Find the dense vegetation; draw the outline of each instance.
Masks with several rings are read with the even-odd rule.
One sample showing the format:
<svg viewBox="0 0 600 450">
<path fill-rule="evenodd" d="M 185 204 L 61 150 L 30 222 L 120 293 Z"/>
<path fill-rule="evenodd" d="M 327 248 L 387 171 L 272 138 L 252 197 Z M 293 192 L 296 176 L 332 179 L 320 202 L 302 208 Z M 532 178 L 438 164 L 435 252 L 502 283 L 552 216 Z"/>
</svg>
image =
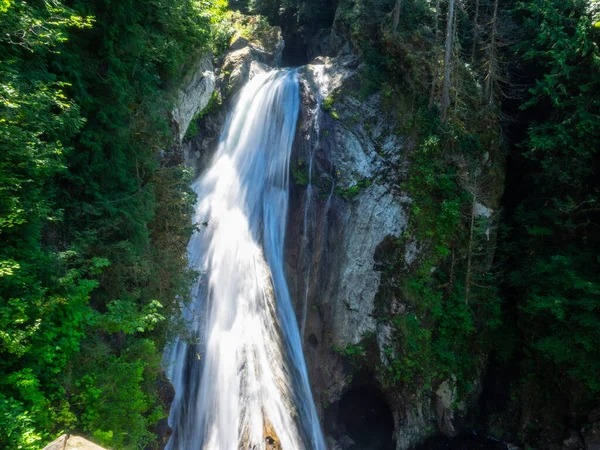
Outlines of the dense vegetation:
<svg viewBox="0 0 600 450">
<path fill-rule="evenodd" d="M 38 449 L 60 432 L 78 430 L 116 448 L 144 448 L 155 440 L 150 428 L 167 413 L 156 392 L 166 331 L 173 328 L 166 318 L 176 315 L 193 275 L 187 272 L 185 245 L 191 231 L 189 216 L 193 201 L 187 176 L 176 156 L 167 150 L 173 142 L 169 116 L 177 83 L 199 53 L 225 45 L 230 27 L 225 19 L 226 2 L 185 0 L 164 1 L 33 0 L 1 0 L 0 13 L 0 448 Z"/>
<path fill-rule="evenodd" d="M 524 35 L 513 48 L 522 62 L 517 73 L 526 80 L 529 88 L 521 103 L 518 118 L 527 126 L 515 125 L 515 133 L 520 139 L 513 151 L 507 198 L 507 238 L 500 248 L 502 256 L 509 261 L 505 285 L 507 312 L 504 334 L 514 337 L 514 353 L 511 357 L 521 362 L 521 378 L 515 393 L 523 398 L 525 413 L 538 410 L 548 426 L 536 424 L 527 430 L 527 436 L 544 439 L 553 426 L 560 429 L 586 422 L 587 412 L 598 405 L 600 390 L 600 197 L 600 50 L 599 3 L 595 1 L 537 1 L 517 4 L 513 14 Z"/>
</svg>

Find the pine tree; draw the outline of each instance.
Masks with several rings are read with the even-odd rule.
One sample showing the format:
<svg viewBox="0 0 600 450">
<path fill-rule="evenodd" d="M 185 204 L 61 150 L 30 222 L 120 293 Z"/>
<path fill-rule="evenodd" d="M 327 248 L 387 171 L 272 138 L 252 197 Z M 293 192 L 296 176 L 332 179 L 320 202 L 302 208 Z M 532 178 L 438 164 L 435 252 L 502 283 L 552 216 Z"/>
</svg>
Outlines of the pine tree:
<svg viewBox="0 0 600 450">
<path fill-rule="evenodd" d="M 448 0 L 448 7 L 445 42 L 444 71 L 440 111 L 440 116 L 442 123 L 446 122 L 450 103 L 451 72 L 453 48 L 454 44 L 455 16 L 455 0 Z"/>
</svg>

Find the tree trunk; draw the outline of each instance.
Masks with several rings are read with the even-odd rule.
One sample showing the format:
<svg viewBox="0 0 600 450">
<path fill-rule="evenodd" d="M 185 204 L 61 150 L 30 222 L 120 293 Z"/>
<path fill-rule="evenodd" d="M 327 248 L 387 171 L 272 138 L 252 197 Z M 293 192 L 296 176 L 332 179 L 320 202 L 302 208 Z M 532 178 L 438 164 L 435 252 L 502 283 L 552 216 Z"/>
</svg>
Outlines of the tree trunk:
<svg viewBox="0 0 600 450">
<path fill-rule="evenodd" d="M 498 11 L 498 0 L 495 0 L 493 16 L 491 25 L 491 37 L 488 49 L 488 68 L 485 83 L 485 94 L 490 108 L 495 107 L 496 94 L 498 83 L 499 72 L 498 63 L 497 21 Z"/>
<path fill-rule="evenodd" d="M 453 96 L 454 105 L 452 109 L 453 116 L 456 117 L 458 109 L 459 91 L 460 87 L 458 83 L 460 81 L 459 68 L 457 64 L 451 64 L 451 79 L 455 80 L 454 89 L 452 93 L 449 93 L 451 98 Z M 454 14 L 453 35 L 453 43 L 459 42 L 458 37 L 458 28 L 457 24 L 458 20 L 458 14 L 456 13 Z M 451 58 L 458 56 L 453 53 L 457 45 L 453 44 L 453 50 Z M 458 3 L 458 8 L 460 8 L 460 3 Z"/>
<path fill-rule="evenodd" d="M 442 123 L 446 122 L 450 100 L 450 92 L 449 94 L 451 79 L 451 60 L 453 48 L 454 22 L 455 0 L 449 0 L 445 46 L 444 71 L 444 76 L 442 90 L 441 108 L 440 115 Z"/>
<path fill-rule="evenodd" d="M 474 27 L 473 30 L 473 40 L 471 54 L 471 64 L 473 65 L 477 48 L 477 44 L 479 37 L 479 27 L 478 23 L 479 19 L 479 12 L 480 0 L 476 0 L 475 7 Z"/>
<path fill-rule="evenodd" d="M 476 212 L 477 194 L 476 196 L 477 188 L 476 184 L 473 189 L 472 196 L 471 214 L 470 223 L 470 234 L 468 248 L 468 253 L 466 273 L 465 280 L 465 304 L 468 304 L 470 299 L 471 284 L 472 268 L 472 264 L 473 244 Z"/>
<path fill-rule="evenodd" d="M 402 8 L 402 1 L 404 0 L 396 0 L 395 6 L 393 10 L 393 31 L 395 32 L 397 29 L 399 24 L 401 8 Z"/>
<path fill-rule="evenodd" d="M 432 83 L 431 87 L 429 103 L 429 110 L 433 107 L 436 91 L 439 67 L 437 59 L 437 48 L 439 41 L 439 26 L 440 4 L 440 0 L 436 0 L 435 19 L 434 25 L 435 29 L 435 34 L 434 57 L 435 58 L 434 65 Z"/>
</svg>

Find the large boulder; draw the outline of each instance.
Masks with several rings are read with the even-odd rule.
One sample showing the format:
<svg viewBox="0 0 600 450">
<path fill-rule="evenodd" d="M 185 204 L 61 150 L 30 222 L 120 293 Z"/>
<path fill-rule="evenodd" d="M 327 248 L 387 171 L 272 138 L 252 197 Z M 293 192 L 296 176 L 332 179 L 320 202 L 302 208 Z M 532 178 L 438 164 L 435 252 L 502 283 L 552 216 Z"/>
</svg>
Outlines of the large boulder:
<svg viewBox="0 0 600 450">
<path fill-rule="evenodd" d="M 176 125 L 179 142 L 183 141 L 184 137 L 191 122 L 198 112 L 202 111 L 209 103 L 215 90 L 216 84 L 212 54 L 209 53 L 202 56 L 185 79 L 183 84 L 179 92 L 177 102 L 172 114 Z"/>
</svg>

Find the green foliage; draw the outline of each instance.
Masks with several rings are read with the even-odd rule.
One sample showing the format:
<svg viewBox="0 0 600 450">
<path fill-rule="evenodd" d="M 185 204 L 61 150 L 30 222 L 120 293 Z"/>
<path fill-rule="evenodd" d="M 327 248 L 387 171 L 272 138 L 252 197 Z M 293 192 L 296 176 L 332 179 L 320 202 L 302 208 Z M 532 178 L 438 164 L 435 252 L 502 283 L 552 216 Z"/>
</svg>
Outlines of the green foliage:
<svg viewBox="0 0 600 450">
<path fill-rule="evenodd" d="M 372 179 L 366 178 L 361 180 L 356 184 L 346 189 L 338 187 L 334 190 L 335 194 L 340 196 L 346 200 L 351 200 L 355 198 L 361 191 L 371 186 L 372 184 Z"/>
<path fill-rule="evenodd" d="M 188 140 L 194 137 L 198 134 L 199 130 L 196 120 L 192 120 L 189 125 L 184 136 L 184 140 Z"/>
<path fill-rule="evenodd" d="M 411 155 L 411 169 L 405 186 L 412 200 L 409 234 L 416 238 L 422 247 L 420 260 L 408 276 L 402 275 L 402 296 L 412 305 L 408 312 L 398 315 L 384 316 L 381 320 L 390 324 L 394 332 L 394 344 L 385 350 L 389 363 L 383 372 L 383 377 L 390 386 L 400 386 L 410 395 L 427 395 L 436 382 L 456 377 L 459 395 L 466 395 L 472 388 L 471 383 L 481 367 L 482 356 L 490 344 L 490 333 L 500 325 L 500 299 L 489 269 L 477 274 L 474 280 L 467 280 L 468 261 L 465 249 L 471 244 L 467 216 L 471 199 L 464 182 L 459 182 L 458 172 L 464 169 L 455 162 L 461 160 L 478 161 L 481 151 L 476 138 L 453 125 L 442 126 L 436 115 L 421 107 L 415 119 L 420 142 Z M 485 233 L 485 227 L 475 227 L 473 235 L 482 237 Z M 468 300 L 465 291 L 467 281 L 471 291 Z"/>
<path fill-rule="evenodd" d="M 422 326 L 421 322 L 415 314 L 397 316 L 391 320 L 395 329 L 399 331 L 404 339 L 401 350 L 390 347 L 383 349 L 390 362 L 386 369 L 387 373 L 385 378 L 389 384 L 405 384 L 413 388 L 420 390 L 430 387 L 430 381 L 436 378 L 437 374 L 429 372 L 431 365 L 431 330 Z M 417 380 L 428 380 L 419 385 L 417 385 Z"/>
<path fill-rule="evenodd" d="M 484 353 L 486 337 L 490 330 L 497 327 L 498 323 L 489 323 L 487 329 L 479 329 L 477 319 L 484 315 L 478 310 L 484 305 L 499 304 L 499 299 L 489 294 L 476 296 L 468 305 L 464 300 L 464 288 L 462 283 L 457 281 L 450 285 L 447 275 L 438 268 L 434 274 L 421 272 L 411 276 L 407 281 L 404 289 L 408 298 L 415 302 L 415 312 L 386 318 L 395 330 L 399 345 L 395 345 L 384 350 L 390 362 L 384 377 L 390 385 L 398 384 L 406 389 L 409 394 L 418 396 L 427 394 L 437 380 L 456 377 L 460 395 L 467 394 L 471 388 L 471 383 L 481 364 L 480 357 Z M 493 317 L 497 320 L 499 311 L 494 311 Z"/>
<path fill-rule="evenodd" d="M 513 220 L 514 231 L 505 245 L 505 251 L 510 252 L 515 261 L 507 283 L 516 293 L 510 299 L 517 304 L 516 320 L 520 342 L 527 350 L 522 366 L 530 368 L 542 392 L 561 390 L 567 383 L 593 393 L 600 393 L 600 336 L 598 332 L 600 320 L 600 287 L 598 275 L 600 271 L 598 228 L 600 193 L 598 178 L 598 142 L 600 138 L 600 34 L 594 24 L 594 9 L 584 0 L 538 0 L 519 4 L 515 12 L 525 32 L 524 38 L 516 47 L 517 54 L 529 64 L 528 70 L 536 74 L 522 108 L 534 119 L 529 123 L 527 137 L 521 144 L 521 154 L 529 172 L 524 176 L 532 187 L 522 195 Z"/>
<path fill-rule="evenodd" d="M 290 170 L 291 170 L 292 177 L 297 185 L 303 186 L 307 186 L 310 182 L 309 177 L 309 167 L 302 159 L 298 159 L 295 165 L 292 165 Z"/>
<path fill-rule="evenodd" d="M 549 119 L 533 123 L 530 127 L 525 155 L 540 164 L 541 171 L 537 174 L 540 185 L 544 180 L 552 180 L 553 186 L 545 186 L 549 190 L 557 190 L 561 186 L 567 189 L 575 183 L 592 175 L 595 168 L 594 159 L 597 152 L 597 138 L 600 134 L 600 109 L 596 100 L 600 92 L 600 52 L 598 48 L 599 36 L 592 23 L 592 19 L 585 11 L 587 2 L 582 0 L 557 1 L 537 1 L 519 4 L 518 11 L 523 17 L 523 26 L 530 32 L 529 39 L 524 40 L 517 48 L 525 61 L 532 61 L 544 70 L 544 76 L 537 79 L 530 91 L 530 97 L 522 106 L 523 110 L 541 104 L 552 107 L 552 115 Z M 559 162 L 569 159 L 570 164 L 564 166 Z"/>
<path fill-rule="evenodd" d="M 329 112 L 329 111 L 333 110 L 333 106 L 335 102 L 335 98 L 334 94 L 331 94 L 323 100 L 322 105 L 322 106 L 324 110 Z"/>
<path fill-rule="evenodd" d="M 335 12 L 333 4 L 319 0 L 231 0 L 231 6 L 253 14 L 260 14 L 266 16 L 272 21 L 277 22 L 280 17 L 285 16 L 293 17 L 300 23 L 308 24 L 316 29 L 330 25 Z"/>
<path fill-rule="evenodd" d="M 323 100 L 322 105 L 323 109 L 330 114 L 332 118 L 333 118 L 339 121 L 340 117 L 338 113 L 334 108 L 335 98 L 335 94 L 333 93 Z"/>
<path fill-rule="evenodd" d="M 341 348 L 336 346 L 332 347 L 335 352 L 348 357 L 364 356 L 365 352 L 364 348 L 359 344 L 354 345 L 349 343 L 345 348 Z"/>
<path fill-rule="evenodd" d="M 194 137 L 198 134 L 198 128 L 197 121 L 202 119 L 217 107 L 221 106 L 221 101 L 219 96 L 216 91 L 214 91 L 208 103 L 205 108 L 204 108 L 196 114 L 190 123 L 184 137 L 185 140 L 190 139 Z"/>
<path fill-rule="evenodd" d="M 93 353 L 82 360 L 82 366 L 73 369 L 78 381 L 71 388 L 75 393 L 73 400 L 74 409 L 80 418 L 83 431 L 96 437 L 101 444 L 115 448 L 138 448 L 152 443 L 153 437 L 148 429 L 148 425 L 165 416 L 165 411 L 155 411 L 156 394 L 149 391 L 145 385 L 148 381 L 148 374 L 159 370 L 160 359 L 153 342 L 148 339 L 129 338 L 122 347 L 120 355 L 104 354 L 97 349 L 87 348 Z M 120 425 L 115 428 L 115 422 Z"/>
<path fill-rule="evenodd" d="M 167 118 L 178 82 L 199 53 L 227 45 L 231 28 L 225 19 L 226 3 L 220 0 L 204 2 L 177 0 L 167 6 L 160 1 L 129 0 L 105 6 L 90 0 L 70 2 L 18 2 L 0 1 L 0 417 L 0 448 L 37 449 L 60 432 L 78 430 L 120 449 L 139 448 L 152 444 L 149 429 L 164 413 L 156 398 L 154 382 L 160 371 L 159 354 L 171 324 L 166 318 L 176 314 L 193 278 L 187 268 L 184 244 L 191 232 L 190 215 L 194 197 L 188 188 L 189 175 L 182 170 L 175 155 L 160 151 L 173 142 Z"/>
<path fill-rule="evenodd" d="M 600 392 L 600 378 L 598 374 L 600 367 L 600 361 L 597 356 L 597 350 L 600 339 L 600 277 L 597 269 L 598 255 L 588 251 L 574 251 L 569 253 L 536 258 L 520 271 L 511 273 L 511 283 L 527 292 L 526 300 L 520 307 L 523 320 L 529 324 L 528 334 L 531 348 L 540 356 L 556 365 L 570 378 L 582 383 L 593 392 Z"/>
<path fill-rule="evenodd" d="M 418 239 L 433 239 L 433 244 L 440 257 L 447 256 L 461 218 L 459 210 L 462 202 L 460 189 L 456 183 L 456 169 L 442 157 L 442 147 L 439 135 L 430 135 L 425 137 L 413 156 L 414 169 L 409 179 L 407 187 L 414 199 L 412 206 L 412 215 Z"/>
<path fill-rule="evenodd" d="M 333 345 L 332 350 L 347 359 L 354 368 L 355 369 L 359 369 L 364 366 L 367 362 L 367 357 L 368 353 L 366 348 L 367 340 L 372 337 L 366 334 L 359 343 L 355 344 L 348 344 L 344 347 L 334 346 Z"/>
<path fill-rule="evenodd" d="M 218 107 L 221 106 L 221 101 L 216 91 L 214 91 L 206 107 L 200 111 L 194 119 L 197 120 L 203 119 L 203 118 Z"/>
<path fill-rule="evenodd" d="M 270 49 L 274 48 L 280 40 L 279 31 L 268 23 L 266 17 L 258 15 L 253 15 L 249 16 L 233 11 L 229 11 L 226 16 L 227 21 L 230 22 L 236 34 L 252 42 L 258 42 Z"/>
</svg>

